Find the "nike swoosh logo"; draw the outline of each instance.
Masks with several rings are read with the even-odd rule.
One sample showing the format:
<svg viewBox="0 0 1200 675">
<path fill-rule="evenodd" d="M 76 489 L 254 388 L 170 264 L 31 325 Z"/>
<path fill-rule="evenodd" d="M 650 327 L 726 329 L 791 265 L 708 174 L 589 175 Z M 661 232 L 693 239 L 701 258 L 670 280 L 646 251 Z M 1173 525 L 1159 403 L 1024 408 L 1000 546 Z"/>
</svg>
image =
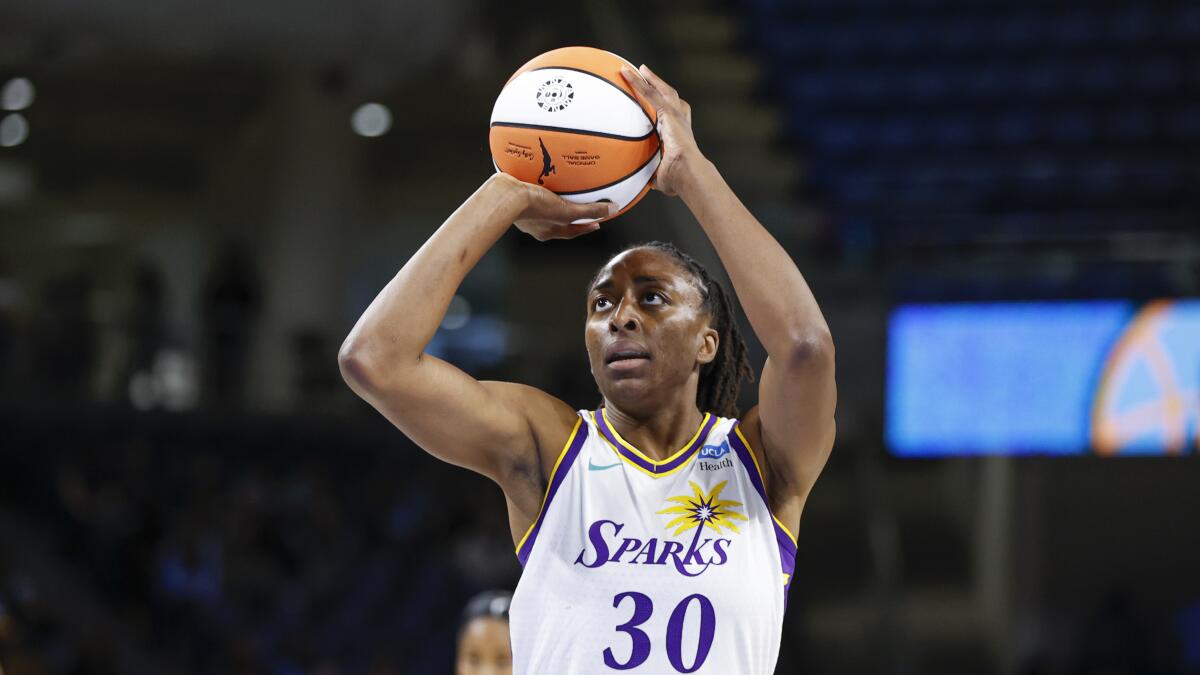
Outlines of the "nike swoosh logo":
<svg viewBox="0 0 1200 675">
<path fill-rule="evenodd" d="M 609 469 L 619 466 L 620 464 L 619 462 L 614 464 L 601 466 L 595 464 L 589 459 L 588 469 L 592 471 L 597 471 Z"/>
</svg>

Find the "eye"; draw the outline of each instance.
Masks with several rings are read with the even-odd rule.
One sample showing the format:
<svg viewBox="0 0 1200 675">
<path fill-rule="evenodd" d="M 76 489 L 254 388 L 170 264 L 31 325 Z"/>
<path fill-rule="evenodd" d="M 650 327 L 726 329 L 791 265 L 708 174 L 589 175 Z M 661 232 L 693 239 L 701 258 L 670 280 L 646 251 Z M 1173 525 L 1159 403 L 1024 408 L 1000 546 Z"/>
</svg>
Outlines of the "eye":
<svg viewBox="0 0 1200 675">
<path fill-rule="evenodd" d="M 593 309 L 598 311 L 600 310 L 607 309 L 612 303 L 605 297 L 601 296 L 593 300 Z"/>
<path fill-rule="evenodd" d="M 650 305 L 660 305 L 665 303 L 665 298 L 659 293 L 655 291 L 651 291 L 643 294 L 643 303 Z"/>
</svg>

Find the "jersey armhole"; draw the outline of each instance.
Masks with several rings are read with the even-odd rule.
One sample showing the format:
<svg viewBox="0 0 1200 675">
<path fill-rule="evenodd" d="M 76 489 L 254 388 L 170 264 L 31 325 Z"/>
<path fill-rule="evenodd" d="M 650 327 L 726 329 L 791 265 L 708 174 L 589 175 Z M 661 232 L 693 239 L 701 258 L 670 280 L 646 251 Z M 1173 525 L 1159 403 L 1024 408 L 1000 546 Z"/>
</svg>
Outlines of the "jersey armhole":
<svg viewBox="0 0 1200 675">
<path fill-rule="evenodd" d="M 524 567 L 534 543 L 548 507 L 580 449 L 588 434 L 588 429 L 585 424 L 582 416 L 577 414 L 577 420 L 552 469 L 544 495 L 537 516 L 515 548 L 516 554 L 520 563 Z"/>
<path fill-rule="evenodd" d="M 744 465 L 747 465 L 747 472 L 756 490 L 763 500 L 764 504 L 774 523 L 774 533 L 780 556 L 783 584 L 783 593 L 785 608 L 794 572 L 797 549 L 797 540 L 795 536 L 772 511 L 766 491 L 764 478 L 759 461 L 750 444 L 740 430 L 740 420 L 735 420 L 731 434 L 726 435 Z M 752 463 L 754 471 L 750 472 L 748 467 Z M 746 461 L 747 456 L 750 461 Z"/>
<path fill-rule="evenodd" d="M 765 487 L 765 478 L 755 451 L 740 429 L 741 420 L 735 420 L 732 431 L 734 435 L 730 437 L 731 442 L 741 446 L 744 451 L 750 458 L 755 470 L 757 481 L 752 481 L 760 493 L 775 523 L 790 540 L 794 548 L 798 542 L 797 538 L 786 525 L 782 523 L 770 508 L 770 503 Z"/>
</svg>

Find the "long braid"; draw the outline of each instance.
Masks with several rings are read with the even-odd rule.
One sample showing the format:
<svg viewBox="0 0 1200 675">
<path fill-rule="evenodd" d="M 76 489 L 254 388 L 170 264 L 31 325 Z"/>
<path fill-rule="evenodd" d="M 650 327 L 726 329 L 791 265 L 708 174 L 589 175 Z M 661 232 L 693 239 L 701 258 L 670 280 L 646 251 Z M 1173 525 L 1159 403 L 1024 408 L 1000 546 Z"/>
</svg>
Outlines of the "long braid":
<svg viewBox="0 0 1200 675">
<path fill-rule="evenodd" d="M 753 381 L 754 375 L 747 356 L 747 347 L 741 335 L 736 318 L 734 300 L 722 284 L 712 278 L 707 269 L 692 257 L 669 242 L 654 241 L 648 243 L 631 246 L 625 250 L 640 248 L 652 248 L 670 255 L 695 277 L 700 287 L 704 306 L 711 319 L 711 326 L 719 333 L 719 348 L 715 359 L 701 367 L 697 396 L 697 405 L 701 411 L 710 411 L 724 417 L 738 417 L 737 400 L 742 380 Z"/>
</svg>

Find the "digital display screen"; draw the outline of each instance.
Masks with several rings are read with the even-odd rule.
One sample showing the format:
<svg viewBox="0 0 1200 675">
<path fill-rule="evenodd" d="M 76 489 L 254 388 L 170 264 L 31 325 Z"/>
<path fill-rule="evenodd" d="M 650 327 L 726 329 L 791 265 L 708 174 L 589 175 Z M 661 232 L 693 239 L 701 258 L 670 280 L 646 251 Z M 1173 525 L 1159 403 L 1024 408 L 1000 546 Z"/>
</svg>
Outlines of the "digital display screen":
<svg viewBox="0 0 1200 675">
<path fill-rule="evenodd" d="M 889 320 L 885 439 L 892 453 L 906 457 L 993 454 L 1115 455 L 1196 454 L 1200 441 L 1200 300 L 1161 301 L 1142 304 L 1125 301 L 922 304 L 896 307 Z"/>
</svg>

